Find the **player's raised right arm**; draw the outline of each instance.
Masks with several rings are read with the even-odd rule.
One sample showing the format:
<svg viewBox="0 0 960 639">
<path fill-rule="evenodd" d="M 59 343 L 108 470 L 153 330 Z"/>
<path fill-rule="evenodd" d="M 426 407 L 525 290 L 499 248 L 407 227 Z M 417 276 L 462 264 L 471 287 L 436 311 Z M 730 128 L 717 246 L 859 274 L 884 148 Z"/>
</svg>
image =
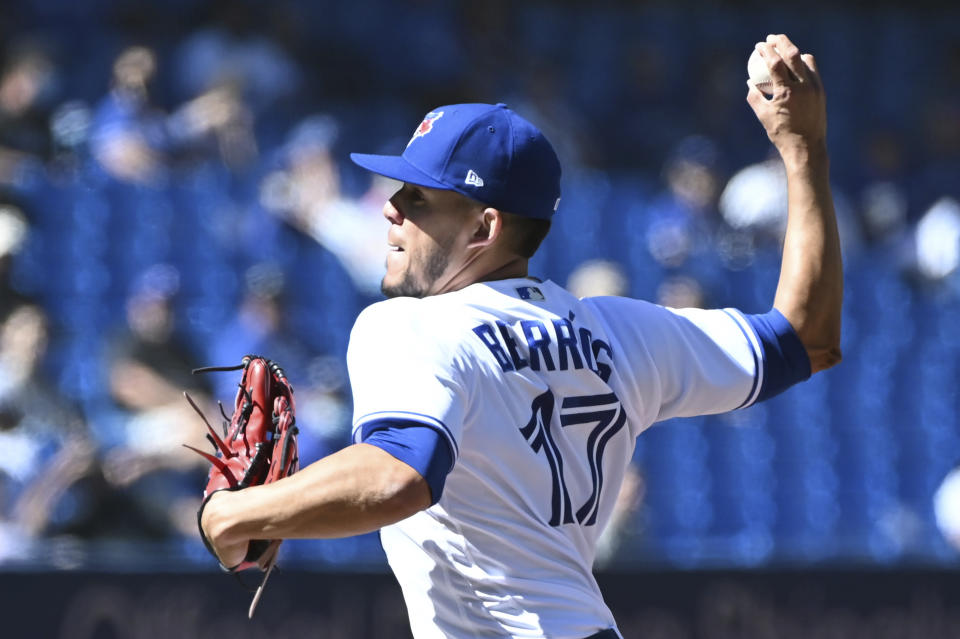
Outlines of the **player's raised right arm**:
<svg viewBox="0 0 960 639">
<path fill-rule="evenodd" d="M 842 263 L 839 239 L 829 181 L 829 162 L 826 143 L 826 118 L 825 95 L 813 56 L 801 53 L 785 35 L 774 35 L 756 46 L 769 67 L 774 94 L 769 100 L 755 87 L 750 87 L 747 99 L 784 161 L 788 185 L 788 220 L 780 275 L 774 305 L 792 325 L 808 353 L 812 372 L 827 369 L 840 361 L 841 312 L 843 289 Z"/>
</svg>

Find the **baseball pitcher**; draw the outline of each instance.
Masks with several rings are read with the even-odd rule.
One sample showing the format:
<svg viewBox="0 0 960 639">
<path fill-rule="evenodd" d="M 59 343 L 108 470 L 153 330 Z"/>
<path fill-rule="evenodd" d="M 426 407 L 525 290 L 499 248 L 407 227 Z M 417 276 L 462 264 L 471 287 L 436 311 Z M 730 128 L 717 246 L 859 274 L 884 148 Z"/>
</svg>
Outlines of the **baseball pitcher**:
<svg viewBox="0 0 960 639">
<path fill-rule="evenodd" d="M 346 536 L 381 529 L 382 544 L 403 591 L 413 632 L 418 639 L 485 637 L 615 638 L 621 636 L 591 573 L 595 544 L 609 518 L 637 436 L 658 420 L 740 409 L 770 397 L 839 362 L 842 280 L 839 244 L 828 179 L 825 98 L 815 62 L 781 34 L 756 45 L 770 71 L 774 93 L 769 99 L 752 86 L 746 98 L 785 163 L 789 186 L 789 213 L 780 278 L 770 312 L 753 316 L 734 309 L 671 309 L 624 297 L 578 299 L 551 281 L 530 277 L 527 266 L 560 206 L 560 165 L 552 146 L 535 126 L 502 104 L 459 104 L 438 107 L 426 115 L 400 156 L 351 155 L 357 165 L 403 183 L 382 209 L 389 225 L 383 293 L 389 298 L 364 310 L 354 327 L 347 356 L 355 407 L 352 445 L 272 484 L 211 494 L 200 522 L 207 540 L 225 567 L 242 563 L 251 540 Z"/>
</svg>

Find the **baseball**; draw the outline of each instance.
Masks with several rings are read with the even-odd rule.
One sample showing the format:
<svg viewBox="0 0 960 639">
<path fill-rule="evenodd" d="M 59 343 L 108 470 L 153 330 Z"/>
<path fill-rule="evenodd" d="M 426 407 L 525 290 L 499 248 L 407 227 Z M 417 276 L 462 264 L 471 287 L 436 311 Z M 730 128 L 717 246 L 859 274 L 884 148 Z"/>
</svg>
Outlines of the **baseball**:
<svg viewBox="0 0 960 639">
<path fill-rule="evenodd" d="M 769 94 L 773 94 L 773 87 L 772 82 L 767 65 L 757 49 L 754 49 L 748 60 L 747 66 L 748 76 L 751 83 L 764 93 Z"/>
</svg>

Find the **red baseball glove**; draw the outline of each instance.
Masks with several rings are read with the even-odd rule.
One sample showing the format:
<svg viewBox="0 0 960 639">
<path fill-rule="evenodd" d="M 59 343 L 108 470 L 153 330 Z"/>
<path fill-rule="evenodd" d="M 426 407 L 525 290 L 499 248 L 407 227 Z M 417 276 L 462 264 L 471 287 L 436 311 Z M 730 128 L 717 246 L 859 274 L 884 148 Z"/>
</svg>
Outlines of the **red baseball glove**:
<svg viewBox="0 0 960 639">
<path fill-rule="evenodd" d="M 232 416 L 228 418 L 221 405 L 224 435 L 221 439 L 192 398 L 184 392 L 188 401 L 203 419 L 208 429 L 208 438 L 214 446 L 215 455 L 187 446 L 211 462 L 211 466 L 198 515 L 198 526 L 204 507 L 212 494 L 221 490 L 240 490 L 251 486 L 267 484 L 291 475 L 299 469 L 299 463 L 293 390 L 280 366 L 271 360 L 255 355 L 246 355 L 239 366 L 196 368 L 193 373 L 243 370 Z M 250 610 L 251 617 L 267 578 L 274 565 L 281 540 L 255 540 L 250 542 L 244 560 L 236 566 L 221 566 L 225 571 L 236 572 L 260 566 L 266 573 Z M 207 549 L 217 557 L 201 526 L 200 535 Z"/>
</svg>

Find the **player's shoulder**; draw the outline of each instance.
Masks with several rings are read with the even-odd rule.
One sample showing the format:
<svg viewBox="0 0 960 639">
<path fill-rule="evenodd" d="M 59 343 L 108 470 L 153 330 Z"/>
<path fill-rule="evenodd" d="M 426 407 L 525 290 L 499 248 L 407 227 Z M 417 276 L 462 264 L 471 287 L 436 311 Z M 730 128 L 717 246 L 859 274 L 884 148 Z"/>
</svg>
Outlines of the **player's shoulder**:
<svg viewBox="0 0 960 639">
<path fill-rule="evenodd" d="M 635 321 L 641 316 L 657 316 L 670 311 L 667 308 L 649 301 L 621 296 L 597 296 L 580 298 L 581 303 L 595 312 L 603 316 L 625 320 Z"/>
<path fill-rule="evenodd" d="M 407 318 L 428 321 L 441 311 L 445 305 L 441 304 L 443 296 L 434 296 L 422 298 L 406 297 L 400 296 L 376 302 L 368 306 L 358 315 L 357 323 L 392 321 Z"/>
<path fill-rule="evenodd" d="M 398 297 L 374 303 L 364 309 L 358 316 L 353 328 L 351 339 L 368 338 L 379 336 L 396 338 L 402 336 L 411 341 L 418 341 L 418 337 L 433 341 L 438 341 L 451 332 L 452 328 L 458 324 L 456 309 L 442 303 L 441 296 L 424 298 Z"/>
<path fill-rule="evenodd" d="M 615 323 L 628 323 L 636 326 L 669 325 L 709 324 L 720 322 L 724 324 L 735 323 L 742 313 L 736 309 L 707 309 L 695 307 L 675 308 L 644 300 L 625 297 L 604 296 L 582 298 L 581 302 L 603 317 Z"/>
<path fill-rule="evenodd" d="M 373 303 L 363 309 L 355 321 L 355 328 L 377 327 L 388 322 L 395 322 L 400 319 L 415 316 L 419 311 L 418 299 L 407 297 L 397 297 Z"/>
<path fill-rule="evenodd" d="M 413 298 L 397 297 L 368 306 L 358 317 L 351 333 L 347 355 L 348 363 L 352 368 L 392 366 L 398 364 L 404 366 L 449 367 L 461 359 L 470 333 L 463 329 L 464 323 L 462 318 L 432 298 Z"/>
</svg>

